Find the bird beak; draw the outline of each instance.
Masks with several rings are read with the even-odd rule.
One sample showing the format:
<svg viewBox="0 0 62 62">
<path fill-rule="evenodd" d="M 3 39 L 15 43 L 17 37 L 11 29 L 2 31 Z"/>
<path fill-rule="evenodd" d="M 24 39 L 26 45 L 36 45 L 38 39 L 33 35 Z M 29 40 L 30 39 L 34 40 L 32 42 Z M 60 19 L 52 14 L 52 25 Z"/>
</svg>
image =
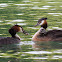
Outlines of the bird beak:
<svg viewBox="0 0 62 62">
<path fill-rule="evenodd" d="M 33 27 L 39 26 L 39 23 L 38 23 Z"/>
<path fill-rule="evenodd" d="M 25 35 L 29 35 L 29 33 L 27 33 L 24 29 L 23 32 Z"/>
<path fill-rule="evenodd" d="M 29 35 L 29 33 L 27 33 L 21 26 L 20 28 L 20 32 L 24 33 L 25 35 Z"/>
</svg>

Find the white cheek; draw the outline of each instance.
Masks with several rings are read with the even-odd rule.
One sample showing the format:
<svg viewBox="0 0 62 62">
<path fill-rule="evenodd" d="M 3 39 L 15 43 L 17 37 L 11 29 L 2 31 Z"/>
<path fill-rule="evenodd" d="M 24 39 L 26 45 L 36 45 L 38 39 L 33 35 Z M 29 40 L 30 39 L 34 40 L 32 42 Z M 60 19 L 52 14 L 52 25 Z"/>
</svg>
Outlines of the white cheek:
<svg viewBox="0 0 62 62">
<path fill-rule="evenodd" d="M 19 32 L 23 32 L 21 27 Z"/>
<path fill-rule="evenodd" d="M 42 20 L 42 22 L 38 25 L 42 25 L 44 22 L 44 20 Z"/>
</svg>

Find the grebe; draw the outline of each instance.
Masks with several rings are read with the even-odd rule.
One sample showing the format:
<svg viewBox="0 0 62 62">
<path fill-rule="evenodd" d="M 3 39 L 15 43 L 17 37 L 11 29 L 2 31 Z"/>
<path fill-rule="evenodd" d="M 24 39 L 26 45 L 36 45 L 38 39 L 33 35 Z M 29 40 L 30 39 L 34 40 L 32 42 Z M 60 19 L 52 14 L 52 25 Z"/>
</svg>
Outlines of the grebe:
<svg viewBox="0 0 62 62">
<path fill-rule="evenodd" d="M 35 27 L 40 25 L 41 27 L 34 35 L 32 38 L 33 41 L 62 41 L 62 30 L 52 30 L 46 31 L 46 29 L 48 25 L 47 24 L 47 20 L 46 22 L 47 18 L 42 18 L 40 19 L 39 19 L 36 25 L 35 26 Z"/>
<path fill-rule="evenodd" d="M 25 31 L 24 30 L 21 26 L 17 25 L 15 25 L 13 26 L 8 30 L 12 37 L 0 37 L 0 45 L 7 44 L 12 44 L 19 43 L 21 41 L 19 36 L 15 33 L 20 32 L 21 32 L 27 35 L 29 34 Z"/>
</svg>

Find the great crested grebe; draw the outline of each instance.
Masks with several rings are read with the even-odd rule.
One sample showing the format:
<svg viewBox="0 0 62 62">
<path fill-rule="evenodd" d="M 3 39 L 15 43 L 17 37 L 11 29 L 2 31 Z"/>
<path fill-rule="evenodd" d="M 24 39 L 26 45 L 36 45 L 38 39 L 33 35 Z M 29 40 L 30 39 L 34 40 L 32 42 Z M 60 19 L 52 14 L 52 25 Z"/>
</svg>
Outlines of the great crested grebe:
<svg viewBox="0 0 62 62">
<path fill-rule="evenodd" d="M 13 26 L 8 30 L 12 37 L 0 37 L 0 45 L 5 44 L 13 44 L 21 42 L 20 41 L 20 37 L 15 33 L 20 32 L 21 32 L 27 35 L 29 34 L 25 31 L 24 30 L 21 26 L 17 25 L 15 25 Z"/>
<path fill-rule="evenodd" d="M 35 26 L 35 27 L 39 25 L 42 27 L 36 32 L 32 38 L 33 41 L 62 41 L 62 30 L 52 30 L 46 31 L 47 25 L 47 20 L 46 22 L 47 18 L 43 18 L 39 19 L 36 25 Z"/>
</svg>

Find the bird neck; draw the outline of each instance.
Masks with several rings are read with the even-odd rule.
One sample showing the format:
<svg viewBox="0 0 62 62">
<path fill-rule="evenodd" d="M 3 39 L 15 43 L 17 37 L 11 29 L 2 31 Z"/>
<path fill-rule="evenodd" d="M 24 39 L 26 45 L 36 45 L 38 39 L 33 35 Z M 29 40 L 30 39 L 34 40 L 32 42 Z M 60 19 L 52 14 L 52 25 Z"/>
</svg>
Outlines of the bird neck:
<svg viewBox="0 0 62 62">
<path fill-rule="evenodd" d="M 16 34 L 13 36 L 12 37 L 20 40 L 20 37 Z"/>
<path fill-rule="evenodd" d="M 41 26 L 42 27 L 45 29 L 47 28 L 47 21 L 45 19 L 44 22 Z"/>
<path fill-rule="evenodd" d="M 9 29 L 9 32 L 13 38 L 17 38 L 20 39 L 20 37 L 15 33 L 17 33 L 14 29 L 10 28 L 12 29 Z"/>
<path fill-rule="evenodd" d="M 42 34 L 46 33 L 46 28 L 45 30 L 42 26 L 38 31 L 39 34 L 44 33 Z"/>
</svg>

